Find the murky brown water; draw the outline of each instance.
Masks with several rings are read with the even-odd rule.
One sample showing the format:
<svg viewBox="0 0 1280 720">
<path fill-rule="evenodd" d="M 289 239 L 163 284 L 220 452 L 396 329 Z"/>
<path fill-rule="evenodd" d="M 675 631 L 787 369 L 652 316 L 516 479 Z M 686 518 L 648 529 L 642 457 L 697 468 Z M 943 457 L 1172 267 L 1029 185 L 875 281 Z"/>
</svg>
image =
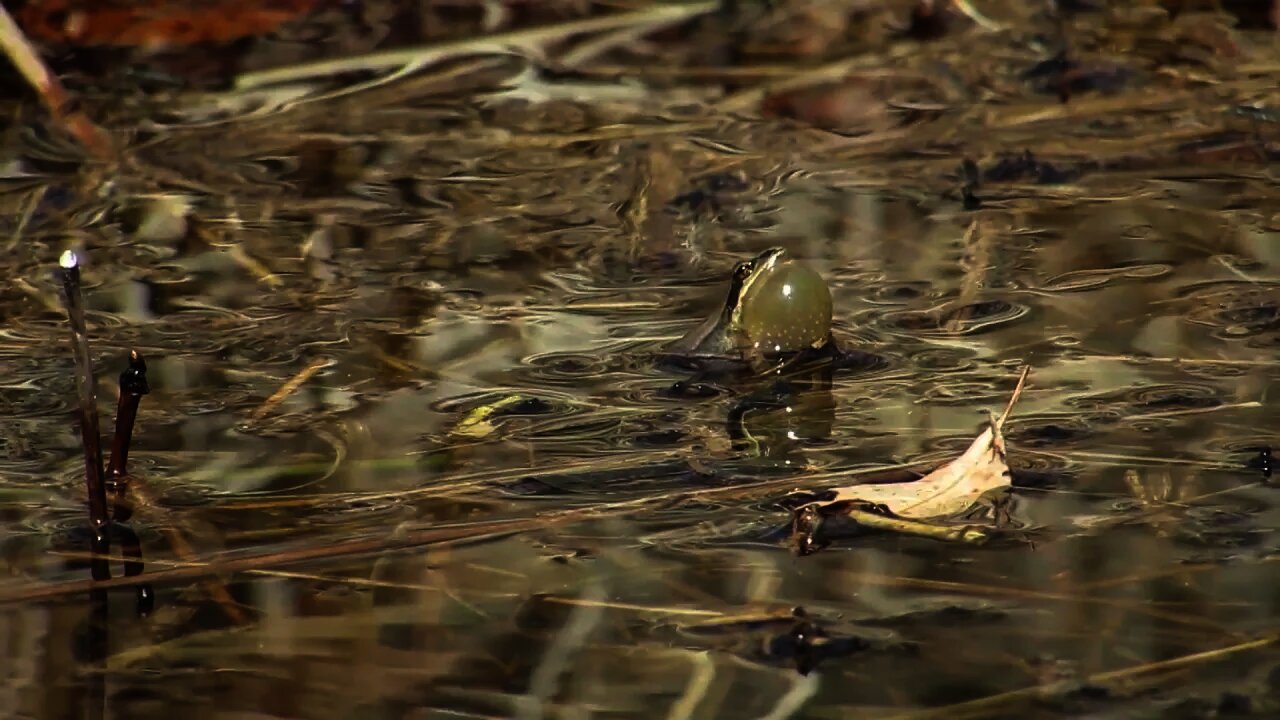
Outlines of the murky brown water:
<svg viewBox="0 0 1280 720">
<path fill-rule="evenodd" d="M 1263 59 L 1212 86 L 1169 74 L 1063 104 L 1017 80 L 1012 59 L 996 53 L 964 69 L 966 88 L 991 82 L 985 98 L 932 79 L 903 93 L 933 108 L 900 127 L 851 138 L 690 102 L 697 93 L 606 84 L 585 101 L 463 100 L 457 88 L 496 88 L 515 61 L 477 55 L 364 91 L 246 117 L 234 94 L 191 97 L 133 111 L 149 119 L 125 170 L 107 178 L 77 172 L 66 148 L 33 132 L 21 136 L 22 163 L 6 165 L 0 380 L 0 714 L 13 717 L 691 718 L 966 717 L 1265 717 L 1280 711 L 1280 508 L 1258 452 L 1280 438 L 1275 353 L 1280 344 L 1280 245 L 1274 165 L 1277 128 L 1232 113 L 1274 82 Z M 780 414 L 749 404 L 756 387 L 727 383 L 674 392 L 686 375 L 657 365 L 654 353 L 706 315 L 734 261 L 778 243 L 823 271 L 834 293 L 837 342 L 866 356 Z M 788 552 L 786 494 L 847 484 L 877 469 L 936 463 L 958 454 L 1006 399 L 1021 363 L 1034 369 L 1008 429 L 1015 511 L 1031 539 L 974 547 L 887 535 L 849 539 L 806 558 Z M 83 481 L 68 334 L 50 271 L 65 248 L 82 249 L 104 419 L 129 348 L 147 356 L 152 392 L 143 401 L 130 467 L 155 501 L 134 519 L 149 574 L 189 566 L 173 536 L 188 542 L 197 562 L 232 563 L 212 579 L 157 576 L 155 612 L 140 619 L 128 587 L 96 606 L 85 590 Z M 455 432 L 472 409 L 518 394 L 485 434 Z M 967 156 L 984 176 L 966 208 L 960 162 Z M 878 61 L 903 73 L 933 66 L 923 53 Z M 304 370 L 302 385 L 278 403 L 267 398 Z M 1022 59 L 1036 55 L 1020 39 L 1004 49 Z"/>
</svg>

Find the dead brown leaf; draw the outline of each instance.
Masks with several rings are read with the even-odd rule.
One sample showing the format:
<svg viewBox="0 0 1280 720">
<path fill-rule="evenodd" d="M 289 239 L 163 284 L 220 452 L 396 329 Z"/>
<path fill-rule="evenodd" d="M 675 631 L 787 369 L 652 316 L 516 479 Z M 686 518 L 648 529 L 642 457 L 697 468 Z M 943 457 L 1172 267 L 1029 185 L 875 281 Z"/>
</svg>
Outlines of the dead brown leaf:
<svg viewBox="0 0 1280 720">
<path fill-rule="evenodd" d="M 894 124 L 887 104 L 868 83 L 860 80 L 846 80 L 838 83 L 827 83 L 769 94 L 761 102 L 761 115 L 772 118 L 786 117 L 795 119 L 822 129 L 852 133 L 865 133 L 886 130 Z"/>
<path fill-rule="evenodd" d="M 993 420 L 961 456 L 945 464 L 915 482 L 871 485 L 855 485 L 837 489 L 832 502 L 850 501 L 854 500 L 883 506 L 902 518 L 930 518 L 954 515 L 967 509 L 984 493 L 1010 485 L 1010 472 L 1006 460 L 1006 451 L 1002 428 L 1022 392 L 1030 367 L 1024 367 L 1007 406 L 1001 415 Z"/>
</svg>

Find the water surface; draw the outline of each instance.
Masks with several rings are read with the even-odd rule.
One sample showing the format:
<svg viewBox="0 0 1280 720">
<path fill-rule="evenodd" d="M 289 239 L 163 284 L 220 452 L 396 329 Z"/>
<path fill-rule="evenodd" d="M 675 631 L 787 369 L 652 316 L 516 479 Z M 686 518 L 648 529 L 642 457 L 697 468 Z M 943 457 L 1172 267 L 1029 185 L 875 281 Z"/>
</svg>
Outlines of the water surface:
<svg viewBox="0 0 1280 720">
<path fill-rule="evenodd" d="M 1244 154 L 1202 152 L 1239 146 L 1248 123 L 1235 113 L 1275 71 L 1249 65 L 1205 88 L 1172 71 L 1108 95 L 1084 93 L 1067 104 L 1015 78 L 1033 51 L 1016 32 L 968 69 L 992 84 L 991 97 L 943 95 L 939 109 L 877 134 L 847 136 L 726 111 L 657 89 L 635 101 L 469 100 L 432 79 L 470 77 L 481 90 L 510 57 L 428 70 L 374 89 L 251 117 L 214 118 L 231 94 L 137 111 L 152 127 L 114 178 L 55 162 L 70 151 L 35 130 L 11 141 L 21 165 L 4 180 L 8 245 L 0 294 L 0 515 L 3 714 L 18 717 L 745 717 L 1192 717 L 1266 715 L 1280 709 L 1278 507 L 1260 452 L 1277 441 L 1275 352 L 1280 340 L 1273 125 Z M 781 411 L 743 410 L 750 384 L 672 391 L 686 375 L 656 364 L 654 354 L 713 309 L 732 263 L 770 245 L 784 245 L 830 279 L 838 343 L 866 355 Z M 1031 537 L 977 548 L 889 535 L 849 539 L 805 558 L 788 551 L 786 494 L 851 484 L 881 469 L 936 464 L 960 452 L 1006 400 L 1022 363 L 1032 365 L 1030 384 L 1008 426 L 1015 514 Z M 139 618 L 127 587 L 93 598 L 82 588 L 85 514 L 71 357 L 51 271 L 61 250 L 82 249 L 102 412 L 110 419 L 127 350 L 146 355 L 152 391 L 143 401 L 130 467 L 153 501 L 132 520 L 150 573 L 206 562 L 240 564 L 211 578 L 157 579 L 155 612 Z M 468 412 L 515 395 L 485 433 L 457 433 Z M 912 68 L 955 59 L 955 37 L 908 56 Z M 655 200 L 638 225 L 626 219 L 638 196 Z M 981 181 L 964 192 L 963 158 L 974 159 Z M 301 372 L 306 379 L 278 402 L 267 399 Z"/>
</svg>

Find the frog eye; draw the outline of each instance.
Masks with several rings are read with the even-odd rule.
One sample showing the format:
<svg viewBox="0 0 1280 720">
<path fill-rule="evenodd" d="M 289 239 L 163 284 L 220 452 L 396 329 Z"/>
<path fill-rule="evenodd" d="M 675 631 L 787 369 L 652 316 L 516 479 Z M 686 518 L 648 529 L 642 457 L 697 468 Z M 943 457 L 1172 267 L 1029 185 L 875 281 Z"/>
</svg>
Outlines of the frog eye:
<svg viewBox="0 0 1280 720">
<path fill-rule="evenodd" d="M 745 280 L 750 276 L 753 270 L 753 263 L 750 261 L 742 261 L 735 266 L 733 274 L 734 279 L 739 280 Z"/>
</svg>

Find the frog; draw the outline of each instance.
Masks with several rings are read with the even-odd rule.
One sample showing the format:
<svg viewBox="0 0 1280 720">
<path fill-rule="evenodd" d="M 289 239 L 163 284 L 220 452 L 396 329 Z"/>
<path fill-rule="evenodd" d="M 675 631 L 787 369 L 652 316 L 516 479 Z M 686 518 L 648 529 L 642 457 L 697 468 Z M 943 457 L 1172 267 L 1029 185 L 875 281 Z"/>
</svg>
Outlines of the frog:
<svg viewBox="0 0 1280 720">
<path fill-rule="evenodd" d="M 760 461 L 786 465 L 801 457 L 807 444 L 829 438 L 834 421 L 833 374 L 836 370 L 875 367 L 883 362 L 878 356 L 842 348 L 832 333 L 833 303 L 831 291 L 822 275 L 781 247 L 771 247 L 733 266 L 721 304 L 704 320 L 664 348 L 660 365 L 679 371 L 694 371 L 692 376 L 674 383 L 664 394 L 669 397 L 702 400 L 719 396 L 729 396 L 725 429 L 734 449 Z"/>
<path fill-rule="evenodd" d="M 782 247 L 771 247 L 733 266 L 723 304 L 699 324 L 666 348 L 666 356 L 677 363 L 701 368 L 731 364 L 761 368 L 781 358 L 817 355 L 836 350 L 831 330 L 833 305 L 829 286 L 818 272 L 795 258 Z"/>
</svg>

